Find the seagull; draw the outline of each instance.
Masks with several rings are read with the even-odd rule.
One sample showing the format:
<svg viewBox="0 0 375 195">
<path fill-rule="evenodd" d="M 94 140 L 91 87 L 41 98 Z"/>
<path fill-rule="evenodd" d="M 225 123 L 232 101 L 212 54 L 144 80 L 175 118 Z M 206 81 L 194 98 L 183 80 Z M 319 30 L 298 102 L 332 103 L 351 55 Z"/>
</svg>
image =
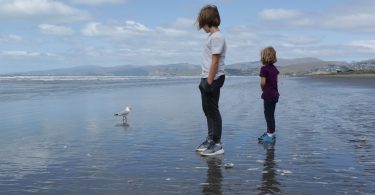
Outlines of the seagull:
<svg viewBox="0 0 375 195">
<path fill-rule="evenodd" d="M 115 113 L 114 116 L 122 116 L 123 118 L 123 124 L 126 124 L 127 122 L 127 116 L 130 112 L 132 109 L 130 106 L 127 106 L 124 110 L 118 113 Z"/>
</svg>

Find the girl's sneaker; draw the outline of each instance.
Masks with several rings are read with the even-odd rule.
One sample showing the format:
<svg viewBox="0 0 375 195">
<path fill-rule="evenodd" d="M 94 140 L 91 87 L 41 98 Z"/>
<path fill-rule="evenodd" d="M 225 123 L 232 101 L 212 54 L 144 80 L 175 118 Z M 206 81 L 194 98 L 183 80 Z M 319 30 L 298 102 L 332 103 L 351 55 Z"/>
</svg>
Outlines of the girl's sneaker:
<svg viewBox="0 0 375 195">
<path fill-rule="evenodd" d="M 202 152 L 201 153 L 202 156 L 211 156 L 224 154 L 224 150 L 221 143 L 216 143 L 216 144 L 212 142 L 208 147 L 207 149 Z"/>
<path fill-rule="evenodd" d="M 263 140 L 262 138 L 261 142 L 267 142 L 271 143 L 276 141 L 276 135 L 274 134 L 271 136 L 270 136 L 266 134 L 267 135 L 263 136 Z"/>
<path fill-rule="evenodd" d="M 206 138 L 206 140 L 202 142 L 199 146 L 196 147 L 196 151 L 198 152 L 202 152 L 206 150 L 209 146 L 212 142 L 213 144 L 213 140 L 212 140 L 208 138 Z"/>
<path fill-rule="evenodd" d="M 262 141 L 265 136 L 267 136 L 267 133 L 266 132 L 264 133 L 259 137 L 258 136 L 258 141 Z"/>
</svg>

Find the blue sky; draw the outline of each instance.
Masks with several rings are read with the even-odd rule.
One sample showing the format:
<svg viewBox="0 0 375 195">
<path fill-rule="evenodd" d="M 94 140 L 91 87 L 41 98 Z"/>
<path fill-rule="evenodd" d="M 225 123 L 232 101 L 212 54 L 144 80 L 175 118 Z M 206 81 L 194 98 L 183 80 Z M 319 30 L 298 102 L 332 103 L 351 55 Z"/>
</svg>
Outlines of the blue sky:
<svg viewBox="0 0 375 195">
<path fill-rule="evenodd" d="M 155 65 L 185 62 L 199 65 L 202 48 L 206 34 L 194 28 L 195 19 L 201 7 L 207 4 L 214 4 L 218 6 L 222 20 L 221 28 L 227 39 L 228 50 L 226 64 L 259 60 L 259 49 L 272 44 L 278 52 L 278 57 L 283 58 L 315 57 L 327 60 L 344 60 L 348 61 L 375 58 L 375 2 L 370 0 L 306 0 L 302 1 L 280 0 L 219 0 L 213 1 L 193 0 L 32 0 L 0 0 L 0 21 L 2 26 L 0 30 L 0 73 L 50 69 L 87 65 L 113 66 L 120 65 Z"/>
</svg>

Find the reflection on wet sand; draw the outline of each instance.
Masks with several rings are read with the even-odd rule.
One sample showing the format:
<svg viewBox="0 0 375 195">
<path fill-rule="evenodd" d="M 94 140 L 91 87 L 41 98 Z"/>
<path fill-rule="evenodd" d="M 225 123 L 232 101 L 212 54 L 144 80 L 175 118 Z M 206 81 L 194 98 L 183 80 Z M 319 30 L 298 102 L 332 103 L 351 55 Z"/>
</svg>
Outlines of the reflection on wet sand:
<svg viewBox="0 0 375 195">
<path fill-rule="evenodd" d="M 206 185 L 204 185 L 202 190 L 202 194 L 222 194 L 222 190 L 221 189 L 223 177 L 221 172 L 221 168 L 222 160 L 220 157 L 208 157 L 206 158 L 205 159 L 208 167 L 207 172 L 207 174 Z"/>
<path fill-rule="evenodd" d="M 12 80 L 0 82 L 0 114 L 0 194 L 175 194 L 179 192 L 186 194 L 259 194 L 375 194 L 375 133 L 375 105 L 373 101 L 375 93 L 373 81 L 366 84 L 348 79 L 329 80 L 293 77 L 280 77 L 280 91 L 284 91 L 276 115 L 278 130 L 277 151 L 273 148 L 265 150 L 262 145 L 256 145 L 256 139 L 265 123 L 262 111 L 263 105 L 259 96 L 258 77 L 229 77 L 222 94 L 223 134 L 226 152 L 224 158 L 203 158 L 191 150 L 205 134 L 206 123 L 202 118 L 200 97 L 196 90 L 196 78 L 146 79 L 115 80 L 40 81 L 26 80 L 22 81 Z M 131 104 L 134 110 L 127 126 L 112 115 L 120 106 Z M 224 163 L 229 160 L 236 165 L 231 169 L 225 169 Z M 345 84 L 354 82 L 358 84 Z"/>
<path fill-rule="evenodd" d="M 275 168 L 276 164 L 274 159 L 275 155 L 275 144 L 270 144 L 264 143 L 261 145 L 263 145 L 266 151 L 266 156 L 262 173 L 262 184 L 260 188 L 259 186 L 260 193 L 258 194 L 276 194 L 280 193 L 280 191 L 279 187 L 280 183 L 276 180 L 276 172 Z"/>
<path fill-rule="evenodd" d="M 117 124 L 114 126 L 119 127 L 120 127 L 126 130 L 127 129 L 131 126 L 127 123 L 120 123 L 122 124 Z"/>
</svg>

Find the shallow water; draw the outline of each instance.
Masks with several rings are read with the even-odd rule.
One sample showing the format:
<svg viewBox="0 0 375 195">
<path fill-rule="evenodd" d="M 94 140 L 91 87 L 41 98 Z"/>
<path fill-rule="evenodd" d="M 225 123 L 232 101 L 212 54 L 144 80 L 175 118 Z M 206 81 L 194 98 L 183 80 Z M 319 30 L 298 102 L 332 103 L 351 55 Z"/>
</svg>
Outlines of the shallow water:
<svg viewBox="0 0 375 195">
<path fill-rule="evenodd" d="M 88 78 L 84 79 L 70 78 L 64 79 L 46 78 L 0 78 L 0 194 L 179 194 L 371 194 L 375 193 L 375 122 L 374 85 L 353 84 L 308 78 L 280 78 L 280 99 L 276 109 L 277 142 L 275 146 L 266 146 L 257 143 L 256 139 L 266 129 L 257 77 L 230 77 L 226 79 L 220 102 L 223 121 L 223 132 L 224 156 L 213 158 L 204 158 L 195 153 L 194 149 L 207 135 L 198 86 L 199 78 Z M 122 125 L 121 119 L 112 115 L 128 105 L 132 107 L 128 126 Z M 234 167 L 228 170 L 224 167 L 224 163 L 233 163 Z"/>
</svg>

